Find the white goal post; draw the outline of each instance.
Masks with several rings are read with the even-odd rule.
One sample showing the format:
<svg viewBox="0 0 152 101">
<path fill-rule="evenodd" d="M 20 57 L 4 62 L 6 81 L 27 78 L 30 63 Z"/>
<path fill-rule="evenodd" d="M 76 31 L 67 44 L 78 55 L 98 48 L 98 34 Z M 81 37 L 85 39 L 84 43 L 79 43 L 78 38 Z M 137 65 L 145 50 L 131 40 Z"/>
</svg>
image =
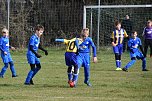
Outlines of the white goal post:
<svg viewBox="0 0 152 101">
<path fill-rule="evenodd" d="M 101 18 L 100 14 L 100 10 L 104 9 L 108 9 L 111 8 L 109 9 L 114 8 L 150 8 L 151 7 L 152 9 L 152 5 L 91 5 L 89 6 L 84 6 L 83 21 L 83 28 L 86 28 L 87 26 L 87 21 L 86 23 L 87 19 L 87 9 L 92 9 L 90 10 L 94 9 L 98 9 L 98 22 L 100 22 L 100 16 Z M 97 48 L 99 51 L 99 45 L 100 47 L 99 41 L 100 29 L 98 28 L 100 28 L 98 24 L 97 31 L 96 35 L 97 33 L 97 39 L 96 37 L 97 41 Z M 92 38 L 92 25 L 93 27 L 92 23 L 93 23 L 92 19 L 93 17 L 92 12 L 91 10 L 90 18 L 91 16 L 90 21 L 90 35 Z"/>
</svg>

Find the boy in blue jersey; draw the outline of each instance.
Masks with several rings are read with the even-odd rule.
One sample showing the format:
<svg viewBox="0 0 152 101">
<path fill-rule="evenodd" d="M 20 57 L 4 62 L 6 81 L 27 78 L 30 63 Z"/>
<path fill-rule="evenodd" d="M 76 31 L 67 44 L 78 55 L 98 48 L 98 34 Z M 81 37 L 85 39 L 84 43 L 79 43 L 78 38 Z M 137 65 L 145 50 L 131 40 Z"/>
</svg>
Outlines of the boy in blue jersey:
<svg viewBox="0 0 152 101">
<path fill-rule="evenodd" d="M 130 50 L 130 54 L 131 60 L 122 70 L 127 72 L 130 67 L 136 62 L 136 58 L 139 59 L 143 60 L 142 61 L 142 71 L 148 71 L 146 68 L 146 61 L 145 54 L 143 50 L 142 45 L 140 38 L 137 37 L 137 33 L 135 30 L 132 34 L 132 38 L 130 38 L 130 40 L 128 42 L 128 46 Z M 138 46 L 139 46 L 141 51 L 139 51 Z"/>
<path fill-rule="evenodd" d="M 89 36 L 89 30 L 88 28 L 84 28 L 81 33 L 80 38 L 81 39 L 77 40 L 78 46 L 79 44 L 78 48 L 78 52 L 77 59 L 78 68 L 80 68 L 82 65 L 84 68 L 84 77 L 85 75 L 84 83 L 88 85 L 86 86 L 91 86 L 91 84 L 89 80 L 90 78 L 90 46 L 92 47 L 93 51 L 93 62 L 95 63 L 97 62 L 96 47 L 94 43 L 90 37 Z M 76 84 L 77 80 L 76 80 L 74 81 L 73 81 L 76 86 Z"/>
<path fill-rule="evenodd" d="M 3 61 L 4 65 L 4 66 L 1 71 L 0 73 L 0 77 L 3 78 L 6 71 L 8 67 L 8 64 L 10 64 L 10 69 L 12 73 L 12 77 L 17 77 L 16 72 L 12 58 L 10 53 L 9 48 L 13 50 L 15 50 L 15 48 L 9 45 L 9 31 L 5 28 L 3 28 L 2 31 L 2 37 L 0 39 L 0 43 L 1 57 Z"/>
<path fill-rule="evenodd" d="M 28 74 L 24 84 L 27 85 L 32 85 L 34 84 L 32 79 L 37 73 L 41 68 L 40 60 L 38 59 L 42 56 L 37 53 L 38 49 L 39 49 L 45 52 L 45 55 L 48 55 L 47 49 L 46 51 L 44 48 L 43 49 L 40 43 L 40 38 L 44 31 L 44 27 L 42 25 L 38 25 L 35 27 L 35 31 L 34 35 L 32 35 L 29 41 L 27 54 L 27 58 L 28 62 L 30 65 L 31 69 Z"/>
<path fill-rule="evenodd" d="M 121 56 L 123 52 L 123 43 L 124 37 L 128 37 L 128 36 L 125 30 L 121 28 L 121 23 L 117 21 L 116 20 L 115 25 L 116 29 L 112 32 L 111 38 L 111 42 L 113 47 L 113 51 L 115 55 L 116 66 L 116 70 L 119 70 L 117 71 L 122 70 L 121 67 Z"/>
</svg>

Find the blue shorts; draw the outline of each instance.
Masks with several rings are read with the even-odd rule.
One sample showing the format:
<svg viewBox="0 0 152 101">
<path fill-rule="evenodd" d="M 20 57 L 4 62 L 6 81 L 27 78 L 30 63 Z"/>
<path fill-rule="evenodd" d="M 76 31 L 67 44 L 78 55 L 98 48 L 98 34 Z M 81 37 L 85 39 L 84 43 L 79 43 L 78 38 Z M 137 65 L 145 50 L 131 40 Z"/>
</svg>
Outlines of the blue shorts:
<svg viewBox="0 0 152 101">
<path fill-rule="evenodd" d="M 88 53 L 79 53 L 79 55 L 77 55 L 77 62 L 79 69 L 81 66 L 85 67 L 89 67 L 90 65 L 90 54 Z"/>
<path fill-rule="evenodd" d="M 76 54 L 73 52 L 66 52 L 65 55 L 65 61 L 67 66 L 71 66 L 75 65 L 77 61 L 76 60 Z"/>
<path fill-rule="evenodd" d="M 3 61 L 3 63 L 8 63 L 13 61 L 11 56 L 9 52 L 6 54 L 6 55 L 2 53 L 1 56 L 1 57 Z"/>
<path fill-rule="evenodd" d="M 118 53 L 120 56 L 123 52 L 123 44 L 120 44 L 116 45 L 114 48 L 113 46 L 113 51 L 114 53 Z"/>
<path fill-rule="evenodd" d="M 40 62 L 39 58 L 38 58 L 33 54 L 34 55 L 29 54 L 31 55 L 27 54 L 27 60 L 29 64 L 39 64 Z"/>
<path fill-rule="evenodd" d="M 136 53 L 131 53 L 130 51 L 130 56 L 131 58 L 136 57 L 134 58 L 140 59 L 144 58 L 144 55 L 139 51 L 134 52 Z"/>
</svg>

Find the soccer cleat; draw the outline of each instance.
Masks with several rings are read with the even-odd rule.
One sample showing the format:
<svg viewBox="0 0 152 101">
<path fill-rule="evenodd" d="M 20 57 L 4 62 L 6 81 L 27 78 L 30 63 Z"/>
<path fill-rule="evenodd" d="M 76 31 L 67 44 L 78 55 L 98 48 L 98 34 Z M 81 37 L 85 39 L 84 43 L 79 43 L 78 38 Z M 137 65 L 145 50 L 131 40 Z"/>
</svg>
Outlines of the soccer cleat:
<svg viewBox="0 0 152 101">
<path fill-rule="evenodd" d="M 71 80 L 69 80 L 68 83 L 69 84 L 73 81 Z"/>
<path fill-rule="evenodd" d="M 70 82 L 69 84 L 71 88 L 75 87 L 75 86 L 74 82 Z"/>
<path fill-rule="evenodd" d="M 87 86 L 91 87 L 92 86 L 90 82 L 83 82 L 88 85 Z"/>
<path fill-rule="evenodd" d="M 119 68 L 116 68 L 116 71 L 121 71 L 123 69 Z"/>
<path fill-rule="evenodd" d="M 25 81 L 24 85 L 30 85 L 30 83 L 26 83 Z"/>
<path fill-rule="evenodd" d="M 129 71 L 125 68 L 122 68 L 123 71 L 127 72 Z"/>
<path fill-rule="evenodd" d="M 144 71 L 148 71 L 150 70 L 144 69 L 141 70 Z"/>
<path fill-rule="evenodd" d="M 12 75 L 12 78 L 18 77 L 18 75 Z"/>
<path fill-rule="evenodd" d="M 34 85 L 34 83 L 32 79 L 30 81 L 31 86 L 32 85 Z"/>
</svg>

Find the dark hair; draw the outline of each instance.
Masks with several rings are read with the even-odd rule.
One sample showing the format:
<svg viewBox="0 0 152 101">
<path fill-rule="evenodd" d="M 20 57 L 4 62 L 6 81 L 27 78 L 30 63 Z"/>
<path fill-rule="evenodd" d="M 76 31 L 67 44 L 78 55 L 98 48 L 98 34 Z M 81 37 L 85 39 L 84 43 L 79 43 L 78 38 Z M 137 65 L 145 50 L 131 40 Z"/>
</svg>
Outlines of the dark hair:
<svg viewBox="0 0 152 101">
<path fill-rule="evenodd" d="M 121 22 L 117 21 L 115 21 L 115 26 L 118 26 L 116 25 L 121 24 Z"/>
<path fill-rule="evenodd" d="M 38 24 L 37 27 L 36 25 L 34 30 L 36 31 L 37 29 L 37 31 L 42 30 L 44 30 L 44 27 L 43 26 Z"/>
<path fill-rule="evenodd" d="M 133 31 L 132 34 L 137 33 L 137 31 Z"/>
</svg>

